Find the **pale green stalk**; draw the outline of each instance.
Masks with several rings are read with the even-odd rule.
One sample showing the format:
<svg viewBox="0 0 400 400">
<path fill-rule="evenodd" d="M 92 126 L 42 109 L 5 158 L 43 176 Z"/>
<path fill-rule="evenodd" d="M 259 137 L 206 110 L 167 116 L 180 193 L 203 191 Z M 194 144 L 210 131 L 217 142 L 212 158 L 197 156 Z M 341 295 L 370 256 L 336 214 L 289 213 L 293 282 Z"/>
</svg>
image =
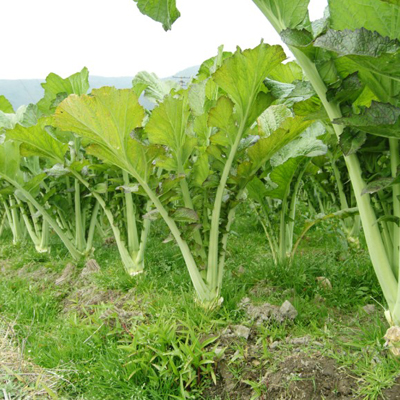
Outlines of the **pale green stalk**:
<svg viewBox="0 0 400 400">
<path fill-rule="evenodd" d="M 308 158 L 305 162 L 300 171 L 297 178 L 292 194 L 289 211 L 288 232 L 288 238 L 286 250 L 287 255 L 291 253 L 293 245 L 294 235 L 294 231 L 296 212 L 297 199 L 299 191 L 303 176 L 306 170 L 308 165 L 311 161 L 311 158 Z"/>
<path fill-rule="evenodd" d="M 120 230 L 119 229 L 112 213 L 107 207 L 102 197 L 96 192 L 92 192 L 92 196 L 96 199 L 106 216 L 110 224 L 123 264 L 128 274 L 132 276 L 136 275 L 143 272 L 142 265 L 137 265 L 134 261 L 127 247 L 122 239 Z M 90 190 L 90 184 L 81 176 L 75 171 L 71 171 L 75 178 L 81 182 L 84 186 Z"/>
<path fill-rule="evenodd" d="M 21 201 L 15 196 L 16 201 L 20 208 L 22 218 L 25 224 L 25 226 L 32 241 L 35 246 L 36 251 L 41 252 L 46 252 L 47 250 L 42 251 L 40 247 L 40 238 L 36 233 L 32 224 Z"/>
<path fill-rule="evenodd" d="M 139 250 L 139 240 L 137 227 L 136 222 L 136 216 L 135 207 L 133 201 L 132 194 L 126 189 L 124 195 L 125 199 L 125 203 L 127 226 L 127 233 L 129 253 L 133 254 Z M 130 184 L 129 176 L 127 172 L 123 170 L 123 181 L 125 186 L 129 186 Z"/>
<path fill-rule="evenodd" d="M 395 277 L 398 279 L 399 275 L 400 259 L 400 228 L 398 224 L 393 222 L 392 224 L 393 234 L 393 247 L 392 266 Z M 400 163 L 399 148 L 399 143 L 397 139 L 391 138 L 389 140 L 390 150 L 391 172 L 393 178 L 396 178 L 398 173 L 398 168 Z M 400 217 L 400 183 L 393 184 L 393 215 Z"/>
<path fill-rule="evenodd" d="M 141 265 L 144 267 L 144 256 L 150 230 L 151 224 L 151 223 L 150 219 L 144 219 L 142 228 L 141 233 L 140 243 L 139 246 L 139 250 L 135 259 L 136 264 Z M 146 208 L 146 212 L 150 211 L 152 207 L 152 203 L 151 202 L 147 202 Z"/>
<path fill-rule="evenodd" d="M 16 203 L 12 197 L 11 195 L 9 198 L 10 207 L 11 219 L 13 235 L 13 244 L 16 244 L 23 240 L 23 236 L 22 225 L 20 220 L 18 211 L 16 205 Z"/>
<path fill-rule="evenodd" d="M 4 231 L 5 226 L 6 222 L 6 215 L 5 212 L 2 216 L 0 226 L 0 237 L 1 237 Z"/>
<path fill-rule="evenodd" d="M 278 257 L 279 263 L 285 263 L 287 256 L 286 252 L 287 246 L 287 240 L 286 221 L 286 217 L 288 209 L 288 199 L 290 188 L 289 184 L 282 200 L 282 208 L 280 212 L 280 221 L 279 242 Z"/>
<path fill-rule="evenodd" d="M 69 251 L 71 255 L 75 260 L 79 260 L 82 256 L 82 253 L 78 251 L 63 231 L 55 220 L 50 216 L 42 205 L 32 196 L 30 192 L 26 190 L 15 181 L 4 175 L 0 174 L 1 177 L 6 180 L 23 194 L 26 199 L 33 204 L 33 205 L 41 214 L 43 218 L 47 220 L 49 224 L 60 238 Z"/>
<path fill-rule="evenodd" d="M 93 246 L 94 234 L 96 226 L 100 205 L 98 201 L 96 199 L 95 204 L 92 213 L 88 233 L 86 247 L 86 254 L 87 254 L 91 251 Z"/>
<path fill-rule="evenodd" d="M 253 100 L 252 97 L 249 101 L 249 105 L 245 113 L 242 117 L 240 126 L 234 142 L 230 150 L 229 155 L 224 167 L 216 194 L 211 219 L 211 226 L 209 240 L 208 265 L 207 276 L 207 283 L 212 287 L 217 287 L 218 283 L 218 265 L 219 247 L 220 215 L 222 204 L 223 196 L 232 165 L 241 139 L 245 129 L 245 125 L 249 112 L 250 104 L 251 106 Z"/>
<path fill-rule="evenodd" d="M 362 176 L 362 172 L 358 158 L 356 154 L 345 156 L 345 161 L 347 166 L 355 195 L 372 263 L 379 282 L 383 291 L 394 321 L 400 325 L 400 306 L 396 307 L 398 292 L 400 288 L 394 275 L 384 245 L 370 197 L 368 194 L 362 195 L 362 192 L 366 185 Z M 302 68 L 320 99 L 331 121 L 342 117 L 342 113 L 338 104 L 328 101 L 326 95 L 327 89 L 314 63 L 301 51 L 293 47 L 289 46 L 289 48 Z M 286 28 L 281 19 L 275 16 L 261 0 L 253 0 L 277 31 L 279 33 Z M 333 124 L 334 130 L 338 140 L 343 132 L 343 126 L 335 124 Z"/>
<path fill-rule="evenodd" d="M 84 251 L 86 246 L 85 239 L 85 235 L 83 223 L 83 218 L 81 208 L 81 201 L 80 186 L 78 180 L 75 180 L 74 184 L 75 191 L 74 196 L 75 218 L 75 245 L 79 251 Z"/>
</svg>

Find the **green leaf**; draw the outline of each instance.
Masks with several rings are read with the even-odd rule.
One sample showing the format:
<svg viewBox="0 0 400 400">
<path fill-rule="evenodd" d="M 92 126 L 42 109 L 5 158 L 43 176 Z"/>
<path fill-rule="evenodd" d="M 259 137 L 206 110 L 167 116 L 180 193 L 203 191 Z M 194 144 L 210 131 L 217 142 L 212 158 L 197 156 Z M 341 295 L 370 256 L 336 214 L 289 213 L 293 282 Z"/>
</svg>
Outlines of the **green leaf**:
<svg viewBox="0 0 400 400">
<path fill-rule="evenodd" d="M 271 106 L 261 114 L 257 121 L 258 125 L 258 132 L 260 136 L 269 136 L 280 127 L 286 119 L 292 117 L 293 115 L 289 108 L 284 105 L 274 105 Z"/>
<path fill-rule="evenodd" d="M 389 177 L 387 178 L 381 178 L 367 184 L 365 188 L 362 191 L 361 195 L 368 194 L 372 194 L 391 186 L 393 184 L 394 178 Z"/>
<path fill-rule="evenodd" d="M 270 180 L 278 186 L 272 190 L 268 190 L 268 196 L 278 199 L 282 200 L 287 194 L 298 167 L 304 158 L 300 157 L 298 158 L 291 158 L 283 164 L 280 165 L 273 170 L 269 176 Z"/>
<path fill-rule="evenodd" d="M 351 129 L 346 128 L 343 132 L 340 137 L 339 143 L 341 148 L 343 152 L 346 156 L 356 153 L 362 146 L 365 142 L 367 138 L 366 132 L 355 131 Z"/>
<path fill-rule="evenodd" d="M 141 126 L 145 113 L 136 95 L 132 90 L 126 89 L 119 90 L 109 87 L 104 87 L 93 91 L 91 96 L 85 95 L 79 96 L 71 95 L 58 106 L 54 119 L 54 125 L 62 130 L 74 132 L 91 143 L 86 151 L 109 163 L 132 172 L 144 179 L 148 179 L 152 161 L 158 152 L 150 146 L 146 146 L 129 136 L 135 129 Z"/>
<path fill-rule="evenodd" d="M 79 72 L 72 75 L 67 78 L 63 79 L 59 75 L 52 73 L 47 76 L 46 82 L 41 84 L 45 91 L 44 97 L 38 102 L 38 106 L 41 112 L 48 114 L 52 112 L 57 104 L 57 97 L 60 93 L 63 96 L 71 94 L 81 95 L 86 93 L 90 87 L 88 78 L 89 74 L 88 69 L 85 67 Z"/>
<path fill-rule="evenodd" d="M 385 137 L 400 138 L 400 108 L 390 105 L 392 104 L 381 103 L 373 101 L 370 108 L 362 107 L 360 114 L 354 114 L 341 118 L 336 119 L 332 122 L 334 123 L 356 128 L 359 130 L 375 135 Z"/>
<path fill-rule="evenodd" d="M 305 29 L 286 29 L 280 33 L 281 37 L 283 41 L 286 45 L 305 49 L 311 45 L 313 41 L 313 37 L 312 33 Z"/>
<path fill-rule="evenodd" d="M 181 89 L 178 83 L 174 81 L 168 80 L 169 81 L 158 78 L 156 74 L 143 71 L 137 74 L 134 78 L 132 82 L 133 88 L 138 97 L 144 92 L 145 97 L 154 103 L 161 102 L 165 96 L 166 96 L 170 93 L 172 89 Z"/>
<path fill-rule="evenodd" d="M 383 1 L 381 0 L 329 0 L 330 18 L 332 28 L 336 30 L 341 30 L 348 29 L 352 30 L 362 28 L 372 31 L 377 31 L 380 35 L 400 39 L 400 7 L 394 7 L 393 4 L 398 5 L 396 0 Z"/>
<path fill-rule="evenodd" d="M 16 112 L 17 113 L 7 113 L 0 111 L 0 129 L 2 128 L 9 129 L 13 129 L 15 125 L 22 122 L 24 118 L 24 115 L 27 109 L 27 106 L 20 106 Z"/>
<path fill-rule="evenodd" d="M 199 221 L 199 217 L 197 213 L 193 209 L 185 208 L 180 208 L 175 210 L 172 214 L 172 218 L 176 221 L 193 223 Z"/>
<path fill-rule="evenodd" d="M 246 188 L 248 192 L 250 198 L 251 198 L 255 200 L 260 204 L 262 204 L 265 200 L 263 199 L 267 196 L 268 192 L 265 185 L 259 178 L 255 177 L 247 184 Z"/>
<path fill-rule="evenodd" d="M 202 153 L 198 158 L 194 166 L 193 177 L 193 181 L 195 185 L 201 187 L 204 182 L 207 178 L 210 172 L 209 162 L 207 153 Z"/>
<path fill-rule="evenodd" d="M 369 72 L 373 74 L 395 80 L 400 82 L 400 42 L 397 40 L 392 40 L 387 37 L 383 37 L 376 32 L 370 32 L 363 28 L 355 31 L 338 31 L 330 30 L 324 35 L 315 40 L 314 46 L 335 52 L 340 56 L 347 56 L 344 60 L 339 59 L 337 64 L 338 70 L 347 71 L 351 73 L 357 70 Z M 369 84 L 373 83 L 370 78 L 366 77 L 366 83 Z"/>
<path fill-rule="evenodd" d="M 2 113 L 7 113 L 9 114 L 14 113 L 14 110 L 11 104 L 7 98 L 3 95 L 0 95 L 0 111 L 4 112 Z"/>
<path fill-rule="evenodd" d="M 357 100 L 365 88 L 365 84 L 360 80 L 357 72 L 350 75 L 343 80 L 338 88 L 330 88 L 327 92 L 327 97 L 328 101 L 333 102 L 340 103 L 344 102 L 353 103 Z"/>
<path fill-rule="evenodd" d="M 134 0 L 137 4 L 137 6 L 141 13 L 149 17 L 158 22 L 161 22 L 164 29 L 166 31 L 171 29 L 173 23 L 180 17 L 180 13 L 176 6 L 176 0 Z"/>
<path fill-rule="evenodd" d="M 23 188 L 32 194 L 36 197 L 35 192 L 37 193 L 37 191 L 41 183 L 46 179 L 47 175 L 46 173 L 42 173 L 42 174 L 37 175 L 28 181 L 29 182 L 24 183 Z"/>
<path fill-rule="evenodd" d="M 150 142 L 156 144 L 167 146 L 171 148 L 176 153 L 180 151 L 188 137 L 186 130 L 190 113 L 188 105 L 185 99 L 176 98 L 168 95 L 160 105 L 153 110 L 145 129 L 148 134 Z"/>
<path fill-rule="evenodd" d="M 294 104 L 293 109 L 295 114 L 299 116 L 305 117 L 305 119 L 312 120 L 330 120 L 319 98 L 313 97 L 303 101 Z"/>
<path fill-rule="evenodd" d="M 211 141 L 220 145 L 225 146 L 234 142 L 235 135 L 237 131 L 235 120 L 233 115 L 234 109 L 234 104 L 229 98 L 225 96 L 221 96 L 218 100 L 216 106 L 211 109 L 208 116 L 208 126 L 218 128 L 220 136 L 224 139 L 222 140 L 214 137 L 218 135 L 211 136 Z"/>
<path fill-rule="evenodd" d="M 51 159 L 61 163 L 64 163 L 64 156 L 69 146 L 58 141 L 48 134 L 45 128 L 48 119 L 43 118 L 38 121 L 37 125 L 26 127 L 17 124 L 14 129 L 7 131 L 6 136 L 8 139 L 12 139 L 20 142 L 25 145 L 25 149 L 29 149 L 29 155 L 35 155 Z"/>
<path fill-rule="evenodd" d="M 206 99 L 206 85 L 208 81 L 205 80 L 199 83 L 193 84 L 190 85 L 188 95 L 190 109 L 195 116 L 200 116 L 205 112 L 204 107 Z"/>
<path fill-rule="evenodd" d="M 249 119 L 244 122 L 251 125 L 263 110 L 257 115 L 251 110 L 257 106 L 257 96 L 261 89 L 262 83 L 267 75 L 286 58 L 285 54 L 280 46 L 271 46 L 262 43 L 255 48 L 242 51 L 238 48 L 232 57 L 225 60 L 221 67 L 213 74 L 213 79 L 229 96 L 234 102 L 236 106 L 236 111 L 240 116 Z"/>
<path fill-rule="evenodd" d="M 304 120 L 304 118 L 296 116 L 297 117 L 286 119 L 280 128 L 268 137 L 260 139 L 257 143 L 248 150 L 248 155 L 254 164 L 254 168 L 257 169 L 264 164 L 278 151 L 298 136 L 314 122 L 312 121 Z"/>
<path fill-rule="evenodd" d="M 285 101 L 285 103 L 292 104 L 297 102 L 304 101 L 314 96 L 315 92 L 310 82 L 306 81 L 300 81 L 293 84 L 287 84 L 267 79 L 264 83 L 274 97 Z"/>
<path fill-rule="evenodd" d="M 292 61 L 284 64 L 280 64 L 274 68 L 268 76 L 268 79 L 290 84 L 294 81 L 301 81 L 303 78 L 303 72 L 301 68 L 295 61 Z"/>
<path fill-rule="evenodd" d="M 64 167 L 64 165 L 60 163 L 56 164 L 51 167 L 52 168 L 46 169 L 44 171 L 48 176 L 57 177 L 68 175 L 70 172 L 70 170 L 68 168 Z"/>
<path fill-rule="evenodd" d="M 330 29 L 325 35 L 321 36 L 315 40 L 314 46 L 323 48 L 335 52 L 340 56 L 348 55 L 370 57 L 376 58 L 388 53 L 393 54 L 399 50 L 400 44 L 398 40 L 393 40 L 388 37 L 381 36 L 378 32 L 373 32 L 363 28 L 354 31 L 348 30 L 338 31 Z"/>
<path fill-rule="evenodd" d="M 0 173 L 16 181 L 23 181 L 22 174 L 20 170 L 20 162 L 19 143 L 11 141 L 6 141 L 0 144 Z"/>
<path fill-rule="evenodd" d="M 271 165 L 275 167 L 284 163 L 289 159 L 303 156 L 310 157 L 314 157 L 326 154 L 328 149 L 325 143 L 318 139 L 317 138 L 325 134 L 326 132 L 325 128 L 322 123 L 316 122 L 306 129 L 300 136 L 300 137 L 292 141 L 271 157 Z"/>
<path fill-rule="evenodd" d="M 308 20 L 308 10 L 309 0 L 253 0 L 253 1 L 267 17 L 276 30 L 279 32 L 287 28 L 295 28 L 304 23 L 304 21 Z"/>
</svg>

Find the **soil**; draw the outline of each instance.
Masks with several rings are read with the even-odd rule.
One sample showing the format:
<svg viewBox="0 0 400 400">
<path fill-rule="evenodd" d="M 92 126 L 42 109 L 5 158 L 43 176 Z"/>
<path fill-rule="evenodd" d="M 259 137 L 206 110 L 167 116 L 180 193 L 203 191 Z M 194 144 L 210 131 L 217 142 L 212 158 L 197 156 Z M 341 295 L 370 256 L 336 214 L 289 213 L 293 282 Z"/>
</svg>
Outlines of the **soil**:
<svg viewBox="0 0 400 400">
<path fill-rule="evenodd" d="M 290 356 L 280 363 L 276 371 L 267 373 L 263 379 L 267 389 L 265 398 L 272 399 L 302 399 L 306 400 L 329 399 L 354 399 L 358 398 L 354 394 L 357 388 L 357 382 L 348 372 L 338 366 L 334 360 L 320 356 L 308 356 L 301 353 Z"/>
<path fill-rule="evenodd" d="M 270 345 L 272 360 L 262 361 L 263 349 L 261 344 L 257 344 L 256 330 L 240 326 L 233 326 L 221 332 L 220 345 L 227 349 L 221 359 L 216 363 L 217 385 L 211 385 L 205 393 L 205 397 L 230 400 L 250 400 L 256 393 L 255 386 L 260 392 L 259 400 L 308 400 L 359 399 L 356 394 L 358 387 L 357 377 L 352 376 L 351 371 L 344 369 L 335 360 L 322 355 L 309 337 L 291 339 L 286 341 L 294 346 L 290 354 L 279 349 L 279 342 L 275 342 Z M 68 264 L 62 273 L 56 274 L 43 267 L 31 272 L 29 264 L 22 269 L 25 276 L 34 281 L 54 282 L 63 298 L 63 314 L 74 312 L 84 315 L 88 312 L 94 312 L 98 306 L 103 305 L 101 319 L 108 324 L 114 324 L 118 321 L 127 333 L 132 320 L 145 319 L 146 304 L 136 296 L 134 290 L 124 293 L 114 290 L 105 290 L 97 287 L 91 276 L 98 271 L 93 263 L 80 272 L 74 265 Z M 384 391 L 382 399 L 389 400 L 400 400 L 400 377 L 398 377 L 394 386 Z M 237 355 L 235 342 L 244 338 L 247 342 L 244 355 Z M 4 274 L 22 274 L 21 270 L 13 272 L 7 264 L 0 264 L 0 271 Z M 264 289 L 261 284 L 255 290 L 257 294 L 265 294 L 265 289 L 273 292 L 275 288 Z M 19 354 L 19 350 L 8 344 L 9 353 Z M 0 350 L 4 351 L 4 338 L 8 335 L 3 335 L 3 343 L 0 339 Z"/>
<path fill-rule="evenodd" d="M 241 399 L 246 400 L 251 398 L 256 393 L 251 386 L 250 381 L 258 385 L 261 389 L 260 400 L 293 400 L 346 399 L 358 399 L 355 395 L 357 388 L 357 380 L 350 376 L 349 372 L 343 369 L 332 359 L 318 355 L 309 356 L 304 353 L 297 353 L 289 356 L 278 364 L 274 371 L 268 371 L 264 368 L 260 369 L 256 366 L 258 362 L 256 358 L 250 357 L 240 381 L 236 380 L 229 366 L 229 362 L 221 362 L 218 366 L 219 381 L 217 385 L 211 388 L 208 394 L 223 399 L 237 400 Z"/>
<path fill-rule="evenodd" d="M 383 393 L 383 398 L 386 400 L 400 400 L 400 375 L 396 380 L 394 385 L 390 388 L 385 390 Z"/>
</svg>

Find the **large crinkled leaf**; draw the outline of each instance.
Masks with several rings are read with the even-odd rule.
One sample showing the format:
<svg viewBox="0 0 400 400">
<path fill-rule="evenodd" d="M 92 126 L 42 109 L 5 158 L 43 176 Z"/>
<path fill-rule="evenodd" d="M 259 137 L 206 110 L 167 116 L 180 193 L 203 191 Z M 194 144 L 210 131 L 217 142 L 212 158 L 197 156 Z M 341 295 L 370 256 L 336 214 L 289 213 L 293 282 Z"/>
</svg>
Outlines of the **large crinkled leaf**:
<svg viewBox="0 0 400 400">
<path fill-rule="evenodd" d="M 236 112 L 243 118 L 257 118 L 252 109 L 257 106 L 257 101 L 256 97 L 261 89 L 262 82 L 269 73 L 286 58 L 285 54 L 280 46 L 272 46 L 262 43 L 255 48 L 242 51 L 238 48 L 232 57 L 225 60 L 221 67 L 213 74 L 213 79 L 229 96 L 234 102 L 236 106 Z"/>
<path fill-rule="evenodd" d="M 346 128 L 343 132 L 340 137 L 339 144 L 342 150 L 344 155 L 348 156 L 357 152 L 362 146 L 366 141 L 368 135 L 364 132 L 356 131 L 350 128 Z"/>
<path fill-rule="evenodd" d="M 297 116 L 292 118 L 287 118 L 284 122 L 281 127 L 269 136 L 261 139 L 253 146 L 248 150 L 248 154 L 254 166 L 254 169 L 257 169 L 264 164 L 278 151 L 301 134 L 306 129 L 314 122 Z"/>
<path fill-rule="evenodd" d="M 137 74 L 132 81 L 133 89 L 139 97 L 143 91 L 146 98 L 155 104 L 162 101 L 164 97 L 170 93 L 172 89 L 181 89 L 178 83 L 174 81 L 168 80 L 163 80 L 158 78 L 156 74 L 143 71 Z"/>
<path fill-rule="evenodd" d="M 19 143 L 11 141 L 6 141 L 0 144 L 0 174 L 10 178 L 15 181 L 19 182 L 23 182 L 22 175 L 20 168 L 20 160 Z"/>
<path fill-rule="evenodd" d="M 182 150 L 189 137 L 186 132 L 190 112 L 188 104 L 185 98 L 176 98 L 168 95 L 160 105 L 153 110 L 145 129 L 148 135 L 150 142 L 154 144 L 167 146 L 176 154 Z"/>
<path fill-rule="evenodd" d="M 175 210 L 171 215 L 173 219 L 180 222 L 184 222 L 193 223 L 199 221 L 199 217 L 197 213 L 193 209 L 185 208 L 182 207 Z"/>
<path fill-rule="evenodd" d="M 400 8 L 393 5 L 395 0 L 388 1 L 374 0 L 329 0 L 331 27 L 336 30 L 352 29 L 350 30 L 358 29 L 363 27 L 368 30 L 373 31 L 377 31 L 380 35 L 400 39 Z"/>
<path fill-rule="evenodd" d="M 275 167 L 284 163 L 289 159 L 303 156 L 310 157 L 314 157 L 326 154 L 327 150 L 326 144 L 321 140 L 317 138 L 325 134 L 326 132 L 325 128 L 322 123 L 316 122 L 306 129 L 300 136 L 300 137 L 290 142 L 278 152 L 274 154 L 271 160 L 271 165 Z"/>
<path fill-rule="evenodd" d="M 211 136 L 211 142 L 225 146 L 233 143 L 237 128 L 235 124 L 234 111 L 234 104 L 229 98 L 225 96 L 221 96 L 218 100 L 216 106 L 211 109 L 208 115 L 208 126 L 218 128 L 218 132 L 213 136 Z"/>
<path fill-rule="evenodd" d="M 163 27 L 166 31 L 171 29 L 173 23 L 180 17 L 180 13 L 176 6 L 176 0 L 134 0 L 137 4 L 137 6 L 141 13 L 148 16 L 157 22 L 161 22 Z"/>
<path fill-rule="evenodd" d="M 206 86 L 208 81 L 205 80 L 198 83 L 194 83 L 190 85 L 188 95 L 189 105 L 193 115 L 197 117 L 203 115 L 205 110 L 206 94 Z"/>
<path fill-rule="evenodd" d="M 295 28 L 308 20 L 308 10 L 309 0 L 253 0 L 253 1 L 267 17 L 276 30 L 279 32 L 287 28 Z"/>
<path fill-rule="evenodd" d="M 293 109 L 294 113 L 299 116 L 305 117 L 305 119 L 314 120 L 320 119 L 321 120 L 330 120 L 319 98 L 313 97 L 307 100 L 294 104 Z"/>
<path fill-rule="evenodd" d="M 277 81 L 266 79 L 264 82 L 265 85 L 270 91 L 273 96 L 278 99 L 283 100 L 288 104 L 291 104 L 309 99 L 315 95 L 315 92 L 310 82 L 306 81 L 299 81 L 292 84 L 288 84 Z"/>
<path fill-rule="evenodd" d="M 218 52 L 217 56 L 212 57 L 203 62 L 200 67 L 196 79 L 197 81 L 201 81 L 208 78 L 221 66 L 223 61 L 227 58 L 231 57 L 233 53 L 223 51 L 223 45 L 218 47 Z"/>
<path fill-rule="evenodd" d="M 348 116 L 336 119 L 333 121 L 334 123 L 356 128 L 362 131 L 379 136 L 385 137 L 400 138 L 400 108 L 394 106 L 390 104 L 375 102 L 374 100 L 369 108 L 364 107 L 359 114 L 352 114 Z"/>
<path fill-rule="evenodd" d="M 16 113 L 7 113 L 0 111 L 0 128 L 8 129 L 12 129 L 18 124 L 28 127 L 36 124 L 41 114 L 36 104 L 30 104 L 27 106 L 23 106 L 19 107 Z"/>
<path fill-rule="evenodd" d="M 296 80 L 301 81 L 303 78 L 303 72 L 300 66 L 294 60 L 285 64 L 281 64 L 276 67 L 268 76 L 269 79 L 277 81 L 284 83 L 291 83 Z"/>
<path fill-rule="evenodd" d="M 344 79 L 338 87 L 331 87 L 327 92 L 327 97 L 328 101 L 333 102 L 339 103 L 346 102 L 352 103 L 356 101 L 360 96 L 365 89 L 365 85 L 360 79 L 357 72 L 350 75 Z"/>
<path fill-rule="evenodd" d="M 314 38 L 311 32 L 305 29 L 292 29 L 288 28 L 281 32 L 281 38 L 286 45 L 301 48 L 306 52 L 312 52 L 312 48 L 310 46 Z"/>
<path fill-rule="evenodd" d="M 268 192 L 265 185 L 259 178 L 255 177 L 246 185 L 246 188 L 248 192 L 249 197 L 255 200 L 259 203 L 261 204 L 265 201 L 264 197 L 266 196 Z"/>
<path fill-rule="evenodd" d="M 62 163 L 64 160 L 64 156 L 69 146 L 58 141 L 48 134 L 45 128 L 47 121 L 46 119 L 40 119 L 36 125 L 28 127 L 25 127 L 21 125 L 16 125 L 14 129 L 7 131 L 6 135 L 7 139 L 11 139 L 22 143 L 26 151 L 31 155 L 35 155 L 55 160 Z"/>
<path fill-rule="evenodd" d="M 14 110 L 11 104 L 8 100 L 4 95 L 0 95 L 0 111 L 2 111 L 4 113 L 9 113 L 7 114 L 14 113 Z"/>
<path fill-rule="evenodd" d="M 81 95 L 86 93 L 90 87 L 88 78 L 89 74 L 88 69 L 85 67 L 79 72 L 72 75 L 67 78 L 63 79 L 59 75 L 52 73 L 47 76 L 46 82 L 41 84 L 45 91 L 44 97 L 38 102 L 38 106 L 41 112 L 49 114 L 54 110 L 58 103 L 71 94 Z"/>
<path fill-rule="evenodd" d="M 376 59 L 360 56 L 358 62 L 365 62 L 369 60 L 372 61 L 367 64 L 365 68 L 352 59 L 356 56 L 348 56 L 340 57 L 335 59 L 335 65 L 339 76 L 343 79 L 347 77 L 351 74 L 357 73 L 361 81 L 367 86 L 364 94 L 372 100 L 391 103 L 395 105 L 399 102 L 400 92 L 400 80 L 390 73 L 392 63 L 397 56 L 393 53 L 388 55 L 384 55 Z M 360 100 L 360 105 L 366 105 L 365 99 L 358 98 L 354 104 L 357 107 Z M 385 62 L 385 58 L 390 58 L 392 62 L 387 64 Z M 388 70 L 389 74 L 384 71 Z"/>
<path fill-rule="evenodd" d="M 394 40 L 387 37 L 382 36 L 377 32 L 373 32 L 363 28 L 360 29 L 339 31 L 330 29 L 323 35 L 316 39 L 314 45 L 317 47 L 321 47 L 336 52 L 340 56 L 349 55 L 371 57 L 376 58 L 387 53 L 392 54 L 396 53 L 400 48 L 400 44 L 398 40 Z"/>
<path fill-rule="evenodd" d="M 356 70 L 364 70 L 383 77 L 400 81 L 400 43 L 396 40 L 390 40 L 389 38 L 380 36 L 377 32 L 369 32 L 364 29 L 360 29 L 355 31 L 335 31 L 331 30 L 316 40 L 314 45 L 337 53 L 341 56 L 346 56 L 346 59 L 350 60 L 353 65 L 342 65 L 341 68 L 348 69 L 350 73 Z"/>
<path fill-rule="evenodd" d="M 284 105 L 275 105 L 271 106 L 261 114 L 257 121 L 258 125 L 258 132 L 261 137 L 265 136 L 269 136 L 280 127 L 286 119 L 292 117 L 293 115 L 289 108 Z"/>
<path fill-rule="evenodd" d="M 0 112 L 0 128 L 9 129 L 13 129 L 15 125 L 22 122 L 24 118 L 24 114 L 25 114 L 27 110 L 27 106 L 24 105 L 19 107 L 17 111 L 14 113 L 5 113 L 1 111 Z"/>
<path fill-rule="evenodd" d="M 394 178 L 390 177 L 384 177 L 386 178 L 381 178 L 374 181 L 368 183 L 362 191 L 361 195 L 368 194 L 372 194 L 382 190 L 391 186 L 395 180 Z"/>
<path fill-rule="evenodd" d="M 129 135 L 137 128 L 141 126 L 145 113 L 136 95 L 132 90 L 126 89 L 119 90 L 109 87 L 104 87 L 93 91 L 91 96 L 85 95 L 80 96 L 71 95 L 58 106 L 54 119 L 55 126 L 63 130 L 74 132 L 91 143 L 90 152 L 107 162 L 118 166 L 122 168 L 131 170 L 130 166 L 135 169 L 135 173 L 142 177 L 147 177 L 147 166 L 146 157 L 148 149 Z"/>
<path fill-rule="evenodd" d="M 269 176 L 271 182 L 277 186 L 273 189 L 268 191 L 268 196 L 278 199 L 282 200 L 287 194 L 298 167 L 304 158 L 300 157 L 298 158 L 292 158 L 288 159 L 285 163 L 280 165 L 273 170 Z"/>
</svg>

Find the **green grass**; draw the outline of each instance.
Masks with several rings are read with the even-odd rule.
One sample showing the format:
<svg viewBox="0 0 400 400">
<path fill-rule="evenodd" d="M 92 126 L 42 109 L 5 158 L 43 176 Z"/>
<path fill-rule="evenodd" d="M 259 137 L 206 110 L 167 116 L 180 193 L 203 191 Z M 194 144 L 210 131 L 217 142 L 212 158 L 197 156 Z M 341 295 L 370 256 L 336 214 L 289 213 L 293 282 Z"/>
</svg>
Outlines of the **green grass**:
<svg viewBox="0 0 400 400">
<path fill-rule="evenodd" d="M 160 244 L 168 231 L 161 223 L 154 225 L 147 253 L 145 274 L 132 278 L 124 273 L 115 246 L 99 246 L 94 255 L 102 271 L 94 275 L 88 285 L 103 296 L 101 303 L 66 307 L 79 287 L 58 287 L 54 285 L 54 276 L 59 275 L 69 260 L 67 253 L 54 238 L 51 255 L 37 255 L 31 245 L 12 246 L 8 236 L 0 239 L 0 262 L 8 264 L 0 282 L 0 314 L 15 321 L 16 340 L 26 355 L 42 367 L 59 371 L 63 378 L 59 383 L 58 396 L 68 399 L 210 399 L 206 389 L 213 386 L 218 359 L 214 352 L 215 346 L 225 345 L 227 354 L 231 355 L 229 369 L 239 385 L 253 386 L 254 394 L 262 393 L 263 387 L 255 380 L 245 378 L 249 368 L 246 358 L 248 344 L 244 339 L 236 340 L 230 346 L 220 342 L 221 331 L 231 324 L 242 324 L 253 328 L 253 342 L 260 350 L 260 362 L 251 372 L 256 376 L 277 363 L 293 351 L 293 346 L 285 342 L 286 337 L 308 336 L 322 344 L 317 351 L 352 369 L 360 381 L 359 392 L 364 398 L 377 399 L 384 388 L 392 385 L 400 365 L 383 347 L 383 336 L 387 328 L 380 315 L 367 316 L 360 308 L 369 303 L 383 303 L 382 295 L 365 250 L 350 250 L 345 261 L 338 261 L 337 243 L 334 237 L 315 231 L 311 241 L 304 243 L 292 266 L 274 266 L 264 236 L 252 217 L 243 212 L 229 241 L 226 272 L 222 294 L 224 301 L 221 307 L 214 310 L 205 310 L 195 303 L 191 283 L 178 249 L 170 244 Z M 255 327 L 238 304 L 246 296 L 255 303 L 268 302 L 279 305 L 289 298 L 299 313 L 294 323 L 273 323 Z M 318 285 L 316 278 L 322 276 L 328 278 L 332 284 L 332 290 L 327 290 Z M 276 340 L 282 343 L 279 353 L 272 354 L 268 345 Z"/>
</svg>

